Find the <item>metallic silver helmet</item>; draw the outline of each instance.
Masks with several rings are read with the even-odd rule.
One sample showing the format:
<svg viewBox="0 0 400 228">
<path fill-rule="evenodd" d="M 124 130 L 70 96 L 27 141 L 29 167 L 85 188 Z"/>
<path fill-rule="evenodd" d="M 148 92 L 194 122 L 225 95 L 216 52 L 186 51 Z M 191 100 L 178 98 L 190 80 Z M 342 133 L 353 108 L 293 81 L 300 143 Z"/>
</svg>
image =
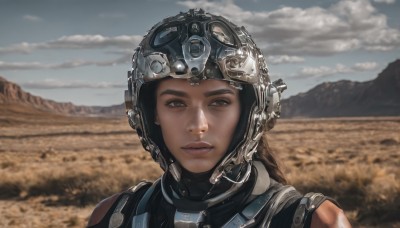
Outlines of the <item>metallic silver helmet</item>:
<svg viewBox="0 0 400 228">
<path fill-rule="evenodd" d="M 240 134 L 231 144 L 230 148 L 226 155 L 213 171 L 210 182 L 214 184 L 222 177 L 229 179 L 226 174 L 233 166 L 246 163 L 250 165 L 254 153 L 256 152 L 258 143 L 265 130 L 271 129 L 275 120 L 280 114 L 280 100 L 281 92 L 286 89 L 286 85 L 279 79 L 271 84 L 264 56 L 244 27 L 238 27 L 223 17 L 204 12 L 202 9 L 193 9 L 165 19 L 154 26 L 150 30 L 144 37 L 133 55 L 132 64 L 132 71 L 128 72 L 128 89 L 125 93 L 125 101 L 129 122 L 132 128 L 136 129 L 144 148 L 151 153 L 153 159 L 159 163 L 162 169 L 171 173 L 178 182 L 180 178 L 180 166 L 166 148 L 159 129 L 154 123 L 154 94 L 153 83 L 167 77 L 186 79 L 194 86 L 202 80 L 213 79 L 224 80 L 243 90 L 250 90 L 253 99 L 248 102 L 246 108 L 242 108 Z M 230 180 L 235 183 L 247 180 L 250 171 L 249 167 L 246 174 L 239 180 Z"/>
</svg>

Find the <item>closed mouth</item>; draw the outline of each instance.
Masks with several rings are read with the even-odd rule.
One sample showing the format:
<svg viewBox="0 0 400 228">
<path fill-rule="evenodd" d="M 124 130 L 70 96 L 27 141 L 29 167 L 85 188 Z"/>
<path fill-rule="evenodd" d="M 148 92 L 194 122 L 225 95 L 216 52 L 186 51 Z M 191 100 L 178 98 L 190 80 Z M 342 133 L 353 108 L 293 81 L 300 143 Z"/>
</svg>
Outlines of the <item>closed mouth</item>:
<svg viewBox="0 0 400 228">
<path fill-rule="evenodd" d="M 211 151 L 214 147 L 209 143 L 205 142 L 192 142 L 182 147 L 181 148 L 185 151 L 191 153 L 203 153 Z"/>
</svg>

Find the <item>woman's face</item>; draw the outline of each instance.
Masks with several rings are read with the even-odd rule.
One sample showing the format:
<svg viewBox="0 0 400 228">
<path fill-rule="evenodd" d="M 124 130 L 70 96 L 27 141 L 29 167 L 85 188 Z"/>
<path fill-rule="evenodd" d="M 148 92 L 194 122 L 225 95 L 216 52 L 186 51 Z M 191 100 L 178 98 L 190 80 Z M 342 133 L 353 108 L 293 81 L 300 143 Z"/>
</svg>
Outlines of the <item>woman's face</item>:
<svg viewBox="0 0 400 228">
<path fill-rule="evenodd" d="M 239 94 L 238 90 L 231 86 L 226 82 L 219 80 L 209 80 L 201 81 L 199 85 L 192 86 L 185 79 L 169 79 L 161 81 L 156 92 L 156 123 L 160 125 L 165 143 L 167 147 L 180 164 L 187 170 L 194 173 L 199 173 L 211 170 L 225 154 L 231 141 L 233 135 L 240 116 L 240 109 Z"/>
</svg>

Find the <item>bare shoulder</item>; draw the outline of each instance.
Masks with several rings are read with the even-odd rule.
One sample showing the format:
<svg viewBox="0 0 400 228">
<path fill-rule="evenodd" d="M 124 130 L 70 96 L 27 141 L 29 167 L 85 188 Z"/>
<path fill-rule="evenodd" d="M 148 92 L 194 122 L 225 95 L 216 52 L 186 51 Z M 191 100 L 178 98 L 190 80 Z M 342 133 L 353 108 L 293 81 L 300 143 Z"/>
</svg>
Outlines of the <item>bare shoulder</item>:
<svg viewBox="0 0 400 228">
<path fill-rule="evenodd" d="M 95 225 L 99 223 L 107 213 L 112 206 L 118 198 L 122 193 L 117 193 L 103 200 L 99 203 L 97 205 L 93 211 L 90 217 L 88 222 L 87 227 L 90 227 Z"/>
<path fill-rule="evenodd" d="M 311 227 L 312 228 L 348 228 L 352 226 L 349 222 L 342 209 L 341 209 L 334 204 L 328 200 L 325 200 L 314 212 L 312 216 Z"/>
</svg>

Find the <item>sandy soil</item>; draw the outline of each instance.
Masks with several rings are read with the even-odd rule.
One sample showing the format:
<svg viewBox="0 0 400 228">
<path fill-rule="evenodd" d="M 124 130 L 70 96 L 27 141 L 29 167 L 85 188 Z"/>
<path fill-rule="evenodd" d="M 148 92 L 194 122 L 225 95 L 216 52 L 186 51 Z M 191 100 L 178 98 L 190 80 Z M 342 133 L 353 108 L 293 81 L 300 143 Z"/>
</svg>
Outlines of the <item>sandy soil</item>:
<svg viewBox="0 0 400 228">
<path fill-rule="evenodd" d="M 124 119 L 93 119 L 71 118 L 67 119 L 48 120 L 10 121 L 0 128 L 0 175 L 2 179 L 0 191 L 17 191 L 17 194 L 5 192 L 0 194 L 0 227 L 84 227 L 94 204 L 83 206 L 75 202 L 69 203 L 54 191 L 45 194 L 35 193 L 29 188 L 52 175 L 60 176 L 78 172 L 84 173 L 97 172 L 118 173 L 117 166 L 125 167 L 135 172 L 139 179 L 146 178 L 150 179 L 161 172 L 143 150 L 135 134 Z M 299 172 L 318 170 L 322 166 L 331 169 L 339 166 L 350 167 L 364 165 L 383 170 L 381 175 L 390 176 L 396 183 L 399 179 L 400 155 L 400 116 L 391 118 L 367 118 L 280 120 L 274 129 L 268 134 L 269 144 L 277 152 L 284 163 L 288 179 L 295 183 Z M 355 221 L 357 215 L 356 211 L 349 211 L 348 216 Z M 400 227 L 398 221 L 384 226 Z M 137 167 L 145 167 L 141 172 L 137 172 Z M 357 227 L 374 227 L 366 224 Z M 132 180 L 132 186 L 138 180 Z M 109 186 L 115 183 L 104 183 Z M 388 186 L 389 190 L 394 186 Z"/>
</svg>

